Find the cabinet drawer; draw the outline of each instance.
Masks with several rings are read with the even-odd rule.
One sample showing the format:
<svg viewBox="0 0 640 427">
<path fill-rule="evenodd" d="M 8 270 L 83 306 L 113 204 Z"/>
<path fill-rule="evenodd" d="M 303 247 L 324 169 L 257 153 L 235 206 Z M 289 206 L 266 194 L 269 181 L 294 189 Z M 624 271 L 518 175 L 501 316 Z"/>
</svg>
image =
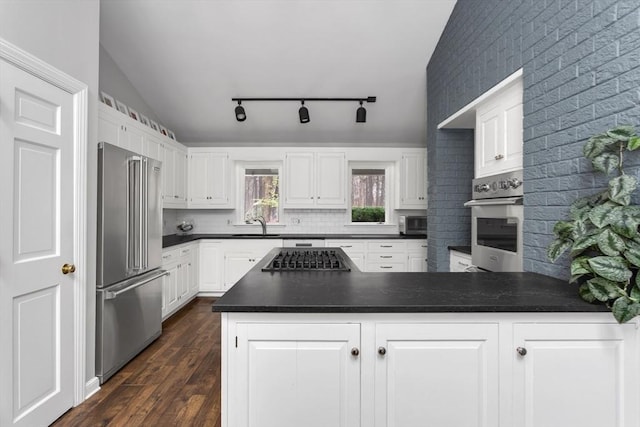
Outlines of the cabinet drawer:
<svg viewBox="0 0 640 427">
<path fill-rule="evenodd" d="M 367 243 L 367 247 L 369 252 L 402 252 L 406 251 L 406 242 L 400 241 L 372 241 Z"/>
<path fill-rule="evenodd" d="M 368 255 L 368 260 L 372 263 L 392 263 L 390 262 L 399 263 L 403 263 L 406 259 L 406 253 L 382 253 L 374 252 L 369 254 Z"/>
<path fill-rule="evenodd" d="M 377 262 L 367 263 L 366 272 L 406 272 L 406 264 L 403 262 L 382 262 L 378 263 Z"/>
<path fill-rule="evenodd" d="M 327 247 L 337 247 L 343 249 L 344 253 L 359 252 L 365 252 L 365 243 L 360 241 L 335 241 L 327 240 L 325 243 Z"/>
<path fill-rule="evenodd" d="M 450 251 L 450 272 L 465 272 L 467 268 L 472 265 L 471 259 L 471 255 L 470 255 L 455 251 Z"/>
<path fill-rule="evenodd" d="M 427 241 L 425 240 L 409 240 L 405 243 L 407 244 L 407 248 L 410 252 L 411 251 L 427 250 Z"/>
<path fill-rule="evenodd" d="M 180 249 L 180 256 L 190 256 L 192 252 L 192 248 L 188 247 L 186 248 L 184 248 Z"/>
<path fill-rule="evenodd" d="M 162 263 L 165 264 L 175 261 L 180 257 L 180 249 L 169 249 L 171 250 L 167 250 L 163 251 L 162 256 Z"/>
</svg>

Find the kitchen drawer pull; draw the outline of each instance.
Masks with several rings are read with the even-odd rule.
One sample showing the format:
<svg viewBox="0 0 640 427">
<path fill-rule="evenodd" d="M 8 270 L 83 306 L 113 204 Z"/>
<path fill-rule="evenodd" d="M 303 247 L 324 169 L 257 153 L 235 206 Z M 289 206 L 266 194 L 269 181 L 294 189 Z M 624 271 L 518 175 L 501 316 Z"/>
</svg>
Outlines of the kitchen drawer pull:
<svg viewBox="0 0 640 427">
<path fill-rule="evenodd" d="M 381 269 L 391 269 L 394 267 L 390 266 L 380 266 Z"/>
<path fill-rule="evenodd" d="M 390 255 L 389 255 L 381 255 L 380 258 L 382 258 L 389 259 L 394 257 Z"/>
<path fill-rule="evenodd" d="M 353 246 L 351 245 L 341 245 L 340 248 L 350 248 Z"/>
<path fill-rule="evenodd" d="M 392 245 L 380 245 L 381 248 L 391 248 L 394 246 Z"/>
<path fill-rule="evenodd" d="M 500 154 L 499 154 L 495 156 L 495 160 L 500 160 L 504 158 L 504 155 Z"/>
<path fill-rule="evenodd" d="M 469 266 L 469 264 L 459 261 L 458 260 L 458 264 L 462 266 L 467 267 Z"/>
</svg>

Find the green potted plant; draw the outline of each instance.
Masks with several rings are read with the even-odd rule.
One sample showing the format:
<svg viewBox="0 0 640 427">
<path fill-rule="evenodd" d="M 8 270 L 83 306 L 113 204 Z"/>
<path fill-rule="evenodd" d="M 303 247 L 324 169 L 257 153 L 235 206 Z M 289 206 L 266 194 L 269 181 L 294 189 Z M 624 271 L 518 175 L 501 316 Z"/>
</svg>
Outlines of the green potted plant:
<svg viewBox="0 0 640 427">
<path fill-rule="evenodd" d="M 579 295 L 588 302 L 600 301 L 608 306 L 618 322 L 623 323 L 640 314 L 640 234 L 638 230 L 640 223 L 640 206 L 631 203 L 631 197 L 639 184 L 635 176 L 626 174 L 623 168 L 624 153 L 640 148 L 640 139 L 631 126 L 620 126 L 590 138 L 584 146 L 584 156 L 591 161 L 595 170 L 610 176 L 607 189 L 591 196 L 577 199 L 570 207 L 570 219 L 556 222 L 553 230 L 555 238 L 547 249 L 547 257 L 554 263 L 565 251 L 570 250 L 571 264 L 571 274 L 570 283 L 579 283 Z"/>
</svg>

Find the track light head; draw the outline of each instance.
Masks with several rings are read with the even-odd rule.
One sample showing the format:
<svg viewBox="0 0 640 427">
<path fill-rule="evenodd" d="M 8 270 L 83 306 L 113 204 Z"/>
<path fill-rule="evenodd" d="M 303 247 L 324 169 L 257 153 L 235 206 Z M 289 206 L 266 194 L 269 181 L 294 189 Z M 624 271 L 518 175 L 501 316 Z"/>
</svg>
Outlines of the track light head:
<svg viewBox="0 0 640 427">
<path fill-rule="evenodd" d="M 241 101 L 238 101 L 238 105 L 235 109 L 235 113 L 237 121 L 242 122 L 246 120 L 246 114 L 244 109 L 241 105 Z"/>
<path fill-rule="evenodd" d="M 360 106 L 357 110 L 356 115 L 356 123 L 365 123 L 366 121 L 366 110 L 363 106 L 363 102 L 364 101 L 360 100 Z"/>
<path fill-rule="evenodd" d="M 301 100 L 301 105 L 302 105 L 299 110 L 299 115 L 300 123 L 306 123 L 310 122 L 310 118 L 308 109 L 304 105 L 304 100 Z"/>
</svg>

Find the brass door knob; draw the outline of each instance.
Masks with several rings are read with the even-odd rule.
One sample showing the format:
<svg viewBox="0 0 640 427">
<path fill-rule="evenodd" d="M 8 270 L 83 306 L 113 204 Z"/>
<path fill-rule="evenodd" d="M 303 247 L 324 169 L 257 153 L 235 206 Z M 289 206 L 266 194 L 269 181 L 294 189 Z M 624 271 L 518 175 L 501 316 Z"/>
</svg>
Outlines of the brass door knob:
<svg viewBox="0 0 640 427">
<path fill-rule="evenodd" d="M 61 269 L 62 273 L 65 274 L 74 273 L 76 269 L 75 265 L 71 264 L 64 264 Z"/>
</svg>

